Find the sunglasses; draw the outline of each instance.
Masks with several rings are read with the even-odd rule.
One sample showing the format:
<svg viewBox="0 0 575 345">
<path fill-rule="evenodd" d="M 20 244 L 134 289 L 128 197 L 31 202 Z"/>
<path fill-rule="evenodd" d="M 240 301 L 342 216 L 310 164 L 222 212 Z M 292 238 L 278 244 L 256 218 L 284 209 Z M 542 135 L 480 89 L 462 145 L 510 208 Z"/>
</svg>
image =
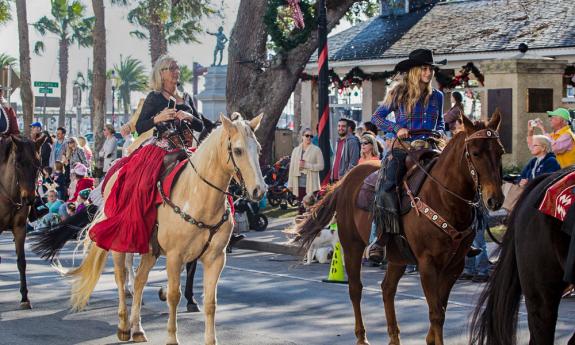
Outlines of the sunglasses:
<svg viewBox="0 0 575 345">
<path fill-rule="evenodd" d="M 313 135 L 309 134 L 304 134 L 303 137 L 309 138 L 313 138 Z"/>
<path fill-rule="evenodd" d="M 373 144 L 371 142 L 361 142 L 361 145 L 366 145 Z"/>
</svg>

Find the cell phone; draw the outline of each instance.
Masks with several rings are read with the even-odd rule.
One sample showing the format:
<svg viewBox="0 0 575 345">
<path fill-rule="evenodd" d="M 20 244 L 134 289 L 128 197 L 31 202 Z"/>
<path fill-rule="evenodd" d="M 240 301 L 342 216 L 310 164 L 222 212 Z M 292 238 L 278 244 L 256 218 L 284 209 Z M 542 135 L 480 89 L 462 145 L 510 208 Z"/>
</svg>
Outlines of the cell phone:
<svg viewBox="0 0 575 345">
<path fill-rule="evenodd" d="M 177 108 L 176 107 L 176 100 L 172 95 L 169 99 L 168 106 L 168 108 L 173 109 Z"/>
</svg>

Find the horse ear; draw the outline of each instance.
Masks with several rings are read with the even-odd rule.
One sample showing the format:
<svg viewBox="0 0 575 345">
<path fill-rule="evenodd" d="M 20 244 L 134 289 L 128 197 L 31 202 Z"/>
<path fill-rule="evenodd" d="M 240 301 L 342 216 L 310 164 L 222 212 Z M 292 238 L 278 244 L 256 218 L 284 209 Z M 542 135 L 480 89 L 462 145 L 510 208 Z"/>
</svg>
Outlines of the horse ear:
<svg viewBox="0 0 575 345">
<path fill-rule="evenodd" d="M 464 114 L 462 114 L 461 117 L 467 136 L 468 136 L 476 132 L 476 129 L 472 121 Z"/>
<path fill-rule="evenodd" d="M 220 120 L 225 130 L 226 131 L 231 134 L 236 130 L 236 128 L 232 121 L 226 116 L 224 114 L 220 113 Z"/>
<path fill-rule="evenodd" d="M 500 127 L 501 123 L 501 119 L 502 115 L 500 111 L 499 107 L 497 107 L 492 115 L 492 116 L 488 124 L 487 123 L 487 127 L 498 132 L 499 132 Z"/>
<path fill-rule="evenodd" d="M 259 128 L 260 124 L 264 114 L 263 113 L 263 112 L 261 113 L 250 121 L 250 126 L 254 132 Z"/>
</svg>

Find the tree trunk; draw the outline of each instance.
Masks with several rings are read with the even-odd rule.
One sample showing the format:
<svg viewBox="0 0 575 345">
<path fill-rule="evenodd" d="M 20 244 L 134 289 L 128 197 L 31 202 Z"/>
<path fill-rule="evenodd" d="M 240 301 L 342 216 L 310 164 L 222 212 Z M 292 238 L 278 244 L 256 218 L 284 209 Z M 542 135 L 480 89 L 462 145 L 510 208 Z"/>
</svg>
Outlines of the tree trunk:
<svg viewBox="0 0 575 345">
<path fill-rule="evenodd" d="M 65 39 L 61 39 L 59 43 L 59 66 L 60 88 L 61 92 L 59 113 L 58 124 L 59 127 L 65 127 L 66 104 L 67 88 L 67 84 L 69 56 L 69 46 Z"/>
<path fill-rule="evenodd" d="M 21 78 L 20 93 L 23 107 L 24 133 L 28 138 L 31 133 L 27 130 L 33 121 L 34 103 L 33 93 L 31 81 L 30 52 L 29 35 L 27 17 L 26 0 L 17 0 L 16 3 L 17 16 L 18 20 L 20 67 L 20 80 Z"/>
<path fill-rule="evenodd" d="M 106 99 L 106 40 L 105 17 L 105 11 L 104 0 L 92 0 L 92 4 L 95 16 L 95 24 L 93 32 L 93 81 L 92 85 L 93 115 L 93 130 L 95 141 L 94 148 L 95 158 L 103 145 L 104 141 L 103 130 L 105 122 L 106 108 L 105 109 Z"/>
<path fill-rule="evenodd" d="M 285 53 L 279 54 L 274 58 L 269 68 L 262 70 L 262 63 L 266 61 L 266 43 L 268 34 L 263 19 L 268 2 L 262 1 L 242 0 L 239 7 L 236 22 L 230 36 L 226 92 L 227 109 L 229 113 L 236 111 L 240 112 L 244 117 L 251 118 L 263 111 L 265 115 L 256 134 L 262 146 L 262 164 L 270 163 L 276 125 L 306 64 L 317 49 L 317 29 L 313 30 L 306 42 Z M 354 3 L 361 0 L 334 0 L 328 2 L 328 30 L 332 30 Z"/>
<path fill-rule="evenodd" d="M 126 92 L 122 92 L 122 100 L 124 111 L 124 115 L 123 122 L 124 124 L 128 122 L 130 115 L 131 111 L 130 92 L 130 91 Z"/>
<path fill-rule="evenodd" d="M 159 16 L 154 7 L 155 6 L 149 6 L 149 13 L 150 23 L 147 27 L 149 34 L 149 45 L 152 67 L 152 69 L 159 57 L 167 53 L 167 42 L 164 31 L 162 20 Z"/>
</svg>

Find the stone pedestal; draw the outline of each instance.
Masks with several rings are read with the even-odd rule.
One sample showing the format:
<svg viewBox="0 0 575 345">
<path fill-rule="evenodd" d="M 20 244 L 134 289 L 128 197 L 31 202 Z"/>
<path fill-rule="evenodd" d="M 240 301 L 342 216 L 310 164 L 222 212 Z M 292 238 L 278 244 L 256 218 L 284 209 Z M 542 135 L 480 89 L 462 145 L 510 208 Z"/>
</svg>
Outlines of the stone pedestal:
<svg viewBox="0 0 575 345">
<path fill-rule="evenodd" d="M 522 167 L 531 157 L 526 141 L 528 120 L 542 118 L 547 131 L 551 131 L 547 117 L 546 112 L 560 106 L 563 93 L 563 74 L 568 61 L 546 59 L 529 56 L 527 54 L 513 59 L 488 61 L 481 64 L 481 69 L 485 76 L 486 102 L 487 116 L 490 117 L 494 110 L 499 107 L 503 116 L 500 130 L 500 134 L 507 153 L 503 158 L 503 166 L 515 166 Z"/>
<path fill-rule="evenodd" d="M 301 117 L 300 128 L 310 127 L 315 134 L 315 129 L 318 122 L 318 91 L 317 82 L 316 82 L 310 80 L 306 81 L 301 81 Z"/>
<path fill-rule="evenodd" d="M 220 113 L 226 114 L 226 88 L 227 66 L 213 66 L 208 68 L 208 72 L 205 76 L 205 89 L 197 95 L 198 100 L 202 102 L 202 114 L 212 121 L 218 120 Z"/>
</svg>

